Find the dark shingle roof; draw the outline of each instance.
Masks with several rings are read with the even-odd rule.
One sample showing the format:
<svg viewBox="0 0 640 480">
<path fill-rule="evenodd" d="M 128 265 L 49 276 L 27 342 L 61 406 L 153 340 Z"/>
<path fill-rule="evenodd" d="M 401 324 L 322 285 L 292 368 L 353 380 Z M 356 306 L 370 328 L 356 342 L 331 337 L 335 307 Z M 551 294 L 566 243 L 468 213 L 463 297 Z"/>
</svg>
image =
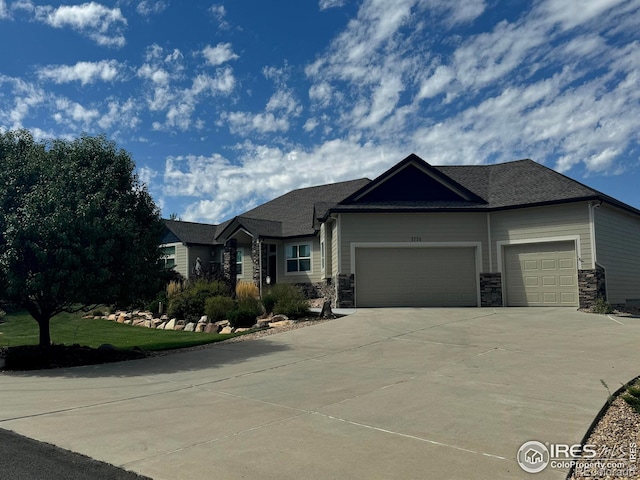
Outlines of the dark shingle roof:
<svg viewBox="0 0 640 480">
<path fill-rule="evenodd" d="M 288 237 L 310 235 L 315 233 L 313 224 L 314 206 L 319 203 L 334 205 L 368 183 L 370 179 L 361 179 L 294 190 L 277 198 L 246 212 L 238 217 L 239 222 L 244 223 L 259 220 L 267 220 L 281 223 L 281 231 L 279 236 Z M 267 224 L 261 224 L 262 229 Z"/>
<path fill-rule="evenodd" d="M 215 241 L 218 225 L 205 224 L 199 223 L 171 220 L 166 219 L 164 222 L 167 229 L 175 235 L 178 239 L 184 243 L 195 244 L 214 245 L 219 243 Z"/>
</svg>

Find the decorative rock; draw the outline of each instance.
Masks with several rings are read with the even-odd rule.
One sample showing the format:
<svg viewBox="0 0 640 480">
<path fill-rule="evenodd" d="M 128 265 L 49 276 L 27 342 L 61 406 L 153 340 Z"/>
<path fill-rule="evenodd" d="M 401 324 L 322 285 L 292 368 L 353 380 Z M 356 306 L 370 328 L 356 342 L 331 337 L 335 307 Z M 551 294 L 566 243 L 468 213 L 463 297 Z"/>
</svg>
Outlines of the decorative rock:
<svg viewBox="0 0 640 480">
<path fill-rule="evenodd" d="M 123 322 L 127 319 L 126 318 L 124 314 L 120 314 L 117 320 L 118 323 L 125 323 Z"/>
<path fill-rule="evenodd" d="M 178 324 L 176 326 L 175 324 L 174 331 L 180 331 L 184 330 L 185 325 Z"/>
<path fill-rule="evenodd" d="M 152 322 L 153 327 L 151 328 L 157 328 L 157 326 L 164 322 L 160 319 L 153 319 Z"/>
<path fill-rule="evenodd" d="M 219 333 L 222 334 L 229 334 L 233 333 L 233 328 L 229 326 L 226 326 L 222 328 Z"/>
<path fill-rule="evenodd" d="M 257 328 L 264 328 L 269 327 L 269 325 L 271 321 L 271 319 L 267 318 L 265 319 L 258 319 L 257 324 L 256 323 Z"/>
<path fill-rule="evenodd" d="M 160 319 L 164 321 L 168 321 L 169 319 L 169 318 L 166 314 L 162 314 L 164 315 L 161 315 Z"/>
<path fill-rule="evenodd" d="M 251 330 L 251 328 L 250 328 L 240 327 L 242 328 L 237 328 L 234 333 L 238 333 L 245 332 Z"/>
<path fill-rule="evenodd" d="M 219 327 L 225 327 L 229 325 L 229 321 L 227 320 L 222 320 L 220 321 L 214 322 L 213 325 L 215 325 Z"/>
<path fill-rule="evenodd" d="M 294 322 L 290 320 L 283 320 L 275 322 L 270 322 L 269 325 L 272 328 L 284 327 L 289 326 L 294 324 Z"/>
<path fill-rule="evenodd" d="M 159 324 L 156 328 L 162 330 L 164 330 L 167 323 L 168 322 L 163 322 Z"/>
<path fill-rule="evenodd" d="M 198 323 L 195 328 L 195 332 L 200 333 L 204 332 L 204 330 L 206 326 L 206 324 L 202 323 Z"/>
<path fill-rule="evenodd" d="M 123 323 L 128 325 L 132 325 L 133 321 L 134 320 L 128 319 L 126 319 Z"/>
<path fill-rule="evenodd" d="M 133 321 L 133 326 L 144 326 L 144 323 L 149 320 L 145 320 L 141 318 L 138 318 Z"/>
<path fill-rule="evenodd" d="M 199 319 L 198 323 L 203 324 L 204 322 L 204 324 L 208 323 L 208 317 L 205 315 L 204 315 Z"/>
<path fill-rule="evenodd" d="M 174 318 L 167 322 L 165 326 L 165 330 L 174 330 L 176 325 L 176 319 Z"/>
<path fill-rule="evenodd" d="M 273 322 L 288 321 L 289 319 L 286 315 L 280 314 L 279 314 L 272 316 L 270 321 Z"/>
<path fill-rule="evenodd" d="M 116 321 L 117 319 L 115 314 L 110 314 L 109 316 L 108 314 L 107 320 L 112 321 Z"/>
<path fill-rule="evenodd" d="M 143 322 L 143 326 L 147 328 L 152 328 L 154 324 L 153 323 L 151 320 L 146 320 Z"/>
<path fill-rule="evenodd" d="M 186 324 L 184 328 L 184 331 L 191 332 L 193 332 L 195 329 L 196 324 L 192 322 L 190 322 Z"/>
<path fill-rule="evenodd" d="M 204 333 L 218 333 L 218 331 L 219 327 L 217 325 L 210 323 L 205 326 Z"/>
</svg>

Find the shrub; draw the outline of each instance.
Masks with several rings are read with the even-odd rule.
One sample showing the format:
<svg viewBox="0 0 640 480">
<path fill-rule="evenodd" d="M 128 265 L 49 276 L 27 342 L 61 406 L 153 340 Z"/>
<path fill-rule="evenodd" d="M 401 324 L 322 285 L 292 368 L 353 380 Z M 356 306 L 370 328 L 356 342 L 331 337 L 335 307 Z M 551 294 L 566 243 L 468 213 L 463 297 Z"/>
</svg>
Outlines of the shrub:
<svg viewBox="0 0 640 480">
<path fill-rule="evenodd" d="M 622 396 L 625 401 L 640 415 L 640 386 L 637 385 L 627 386 L 625 393 Z"/>
<path fill-rule="evenodd" d="M 217 321 L 227 319 L 229 315 L 235 308 L 235 303 L 232 298 L 223 296 L 216 296 L 205 299 L 205 313 L 210 321 Z"/>
<path fill-rule="evenodd" d="M 166 289 L 166 298 L 170 298 L 178 294 L 183 291 L 183 283 L 177 280 L 172 280 L 167 284 Z"/>
<path fill-rule="evenodd" d="M 592 308 L 592 312 L 594 313 L 601 314 L 608 314 L 613 312 L 613 308 L 611 306 L 607 301 L 602 298 L 598 298 Z"/>
<path fill-rule="evenodd" d="M 228 318 L 230 325 L 234 328 L 248 328 L 253 326 L 256 322 L 257 315 L 255 310 L 239 308 L 229 313 Z"/>
<path fill-rule="evenodd" d="M 268 295 L 273 295 L 275 298 L 275 303 L 273 307 L 273 313 L 285 315 L 290 318 L 299 318 L 305 316 L 309 313 L 309 309 L 307 300 L 301 290 L 297 287 L 291 284 L 277 284 L 272 287 L 268 293 Z"/>
<path fill-rule="evenodd" d="M 238 299 L 247 298 L 255 298 L 255 299 L 259 298 L 259 291 L 257 286 L 252 282 L 245 281 L 241 281 L 237 283 L 236 290 L 236 295 Z"/>
<path fill-rule="evenodd" d="M 275 295 L 271 293 L 268 293 L 264 295 L 263 294 L 262 303 L 266 313 L 268 314 L 272 313 L 277 299 Z"/>
<path fill-rule="evenodd" d="M 228 289 L 225 283 L 218 281 L 206 282 L 208 281 L 199 280 L 190 285 L 186 288 L 169 299 L 169 305 L 167 312 L 167 316 L 193 321 L 197 321 L 205 312 L 205 299 L 216 296 L 224 296 L 228 294 Z"/>
</svg>

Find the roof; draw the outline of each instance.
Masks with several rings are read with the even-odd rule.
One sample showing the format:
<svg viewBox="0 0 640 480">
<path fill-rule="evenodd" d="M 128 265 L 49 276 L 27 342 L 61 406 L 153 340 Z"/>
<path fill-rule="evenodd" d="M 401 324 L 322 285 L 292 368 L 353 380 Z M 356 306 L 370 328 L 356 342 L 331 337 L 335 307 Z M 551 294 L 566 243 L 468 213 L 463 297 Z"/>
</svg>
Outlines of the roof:
<svg viewBox="0 0 640 480">
<path fill-rule="evenodd" d="M 218 225 L 207 224 L 190 222 L 164 219 L 166 230 L 163 238 L 168 239 L 168 231 L 180 242 L 191 244 L 214 245 L 219 244 L 215 239 Z M 164 241 L 161 243 L 173 243 L 168 241 Z"/>
<path fill-rule="evenodd" d="M 385 198 L 369 194 L 363 195 L 364 191 L 358 192 L 324 212 L 323 219 L 332 212 L 379 211 L 486 211 L 528 207 L 588 200 L 598 200 L 607 202 L 640 215 L 639 210 L 578 182 L 530 159 L 489 165 L 444 166 L 432 167 L 417 156 L 412 154 L 399 164 L 404 166 L 400 174 L 393 168 L 378 177 L 366 188 L 369 192 L 378 185 L 384 185 L 385 176 L 396 175 L 413 183 L 420 182 L 425 193 L 420 197 L 416 197 L 406 200 L 402 193 L 395 193 L 393 189 L 387 189 Z M 434 170 L 438 171 L 442 177 L 432 175 Z M 463 195 L 469 191 L 473 196 Z M 459 187 L 464 189 L 461 196 Z M 446 192 L 447 187 L 452 193 Z"/>
<path fill-rule="evenodd" d="M 292 191 L 254 208 L 235 218 L 233 220 L 255 235 L 266 237 L 290 237 L 312 235 L 316 232 L 313 222 L 315 205 L 320 202 L 327 206 L 335 205 L 371 181 L 363 177 L 361 179 L 298 189 Z M 217 233 L 221 237 L 236 230 L 230 223 Z M 277 221 L 279 225 L 272 223 Z"/>
</svg>

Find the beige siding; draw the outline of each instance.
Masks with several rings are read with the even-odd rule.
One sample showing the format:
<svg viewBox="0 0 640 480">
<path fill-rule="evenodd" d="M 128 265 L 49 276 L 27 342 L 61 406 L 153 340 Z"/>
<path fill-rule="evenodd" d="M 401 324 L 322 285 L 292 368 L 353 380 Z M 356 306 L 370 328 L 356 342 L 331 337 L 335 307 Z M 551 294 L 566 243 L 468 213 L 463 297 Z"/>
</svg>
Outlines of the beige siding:
<svg viewBox="0 0 640 480">
<path fill-rule="evenodd" d="M 323 278 L 330 278 L 332 273 L 332 230 L 330 224 L 326 223 L 322 225 L 320 235 L 320 241 L 324 242 L 325 256 L 325 268 L 323 272 Z"/>
<path fill-rule="evenodd" d="M 602 205 L 594 210 L 594 215 L 597 263 L 605 268 L 608 302 L 615 304 L 623 303 L 628 299 L 640 299 L 640 218 L 613 207 Z"/>
<path fill-rule="evenodd" d="M 186 278 L 187 278 L 188 269 L 187 266 L 187 247 L 181 243 L 177 243 L 179 244 L 175 244 L 176 248 L 176 257 L 175 255 L 176 262 L 175 271 L 176 271 Z"/>
<path fill-rule="evenodd" d="M 340 236 L 338 230 L 338 221 L 334 219 L 331 223 L 331 232 L 332 230 L 331 239 L 331 265 L 332 275 L 340 274 L 339 269 L 338 261 L 339 257 L 338 252 L 339 245 L 338 244 Z"/>
<path fill-rule="evenodd" d="M 483 272 L 488 266 L 488 259 L 486 223 L 486 213 L 384 213 L 352 214 L 341 214 L 341 244 L 340 273 L 351 273 L 351 244 L 355 242 L 413 242 L 436 243 L 459 242 L 481 242 L 482 250 Z"/>
<path fill-rule="evenodd" d="M 588 205 L 585 201 L 581 203 L 511 210 L 491 213 L 493 271 L 497 271 L 498 255 L 502 253 L 496 250 L 497 242 L 520 242 L 528 240 L 542 240 L 554 238 L 575 236 L 579 237 L 579 255 L 584 268 L 591 268 L 592 264 L 590 229 Z"/>
<path fill-rule="evenodd" d="M 248 281 L 253 281 L 253 264 L 251 255 L 252 249 L 251 245 L 242 244 L 237 246 L 238 250 L 242 251 L 242 274 L 237 276 L 237 280 Z"/>
<path fill-rule="evenodd" d="M 305 237 L 289 239 L 284 239 L 282 245 L 278 245 L 278 282 L 283 283 L 299 283 L 318 282 L 322 281 L 323 277 L 321 270 L 320 253 L 320 245 L 319 236 L 314 237 Z M 311 243 L 311 260 L 312 272 L 290 273 L 286 273 L 286 261 L 285 250 L 286 246 L 294 244 L 306 244 Z"/>
</svg>

